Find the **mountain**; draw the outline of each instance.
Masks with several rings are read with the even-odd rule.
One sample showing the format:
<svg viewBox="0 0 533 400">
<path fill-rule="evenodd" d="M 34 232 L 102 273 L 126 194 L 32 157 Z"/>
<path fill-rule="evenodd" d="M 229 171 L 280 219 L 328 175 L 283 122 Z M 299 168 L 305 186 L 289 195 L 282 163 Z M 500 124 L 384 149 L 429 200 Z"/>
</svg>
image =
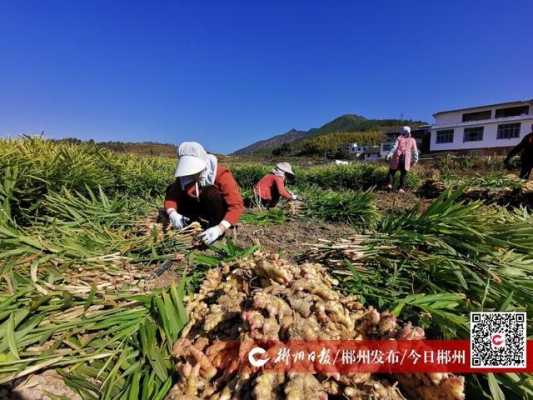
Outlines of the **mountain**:
<svg viewBox="0 0 533 400">
<path fill-rule="evenodd" d="M 270 149 L 278 147 L 284 144 L 290 143 L 306 137 L 307 133 L 306 131 L 301 131 L 294 129 L 288 130 L 288 132 L 274 136 L 269 139 L 262 140 L 254 143 L 248 146 L 238 150 L 232 153 L 234 155 L 243 155 L 248 154 L 255 153 L 261 150 Z"/>
<path fill-rule="evenodd" d="M 362 116 L 355 114 L 345 114 L 325 124 L 319 128 L 312 128 L 307 132 L 311 135 L 315 135 L 331 133 L 347 132 L 351 132 L 368 130 L 368 122 L 373 120 L 369 120 Z"/>
<path fill-rule="evenodd" d="M 426 123 L 422 121 L 391 119 L 368 119 L 363 116 L 355 114 L 345 114 L 325 124 L 318 128 L 312 128 L 307 131 L 303 131 L 292 129 L 284 134 L 274 136 L 269 139 L 259 141 L 232 153 L 234 155 L 245 155 L 260 152 L 270 152 L 276 149 L 280 149 L 283 144 L 285 148 L 298 148 L 311 138 L 323 135 L 353 132 L 383 132 L 397 129 L 403 125 L 418 126 Z M 290 142 L 291 146 L 287 146 Z"/>
</svg>

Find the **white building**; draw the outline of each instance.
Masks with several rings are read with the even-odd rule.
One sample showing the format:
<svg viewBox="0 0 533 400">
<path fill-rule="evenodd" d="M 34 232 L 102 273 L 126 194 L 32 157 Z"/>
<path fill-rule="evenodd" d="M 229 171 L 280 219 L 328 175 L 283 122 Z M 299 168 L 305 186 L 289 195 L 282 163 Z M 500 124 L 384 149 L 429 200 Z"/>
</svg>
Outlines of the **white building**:
<svg viewBox="0 0 533 400">
<path fill-rule="evenodd" d="M 434 114 L 435 123 L 431 126 L 430 151 L 441 151 L 502 148 L 516 146 L 524 136 L 532 131 L 533 123 L 533 100 L 525 100 L 475 107 L 438 112 Z"/>
</svg>

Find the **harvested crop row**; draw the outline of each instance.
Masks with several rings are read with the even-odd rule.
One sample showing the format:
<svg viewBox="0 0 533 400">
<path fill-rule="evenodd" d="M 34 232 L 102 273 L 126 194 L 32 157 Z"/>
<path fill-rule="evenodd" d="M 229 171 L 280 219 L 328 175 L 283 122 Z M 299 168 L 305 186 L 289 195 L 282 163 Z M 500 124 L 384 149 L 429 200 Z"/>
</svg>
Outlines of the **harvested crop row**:
<svg viewBox="0 0 533 400">
<path fill-rule="evenodd" d="M 167 400 L 208 398 L 213 399 L 275 399 L 279 398 L 298 399 L 321 399 L 340 396 L 352 399 L 402 399 L 406 397 L 422 399 L 462 399 L 464 382 L 462 377 L 445 374 L 387 376 L 362 373 L 347 375 L 303 374 L 276 374 L 253 371 L 239 362 L 238 358 L 229 360 L 223 356 L 225 343 L 237 340 L 240 345 L 239 354 L 245 353 L 251 344 L 267 340 L 307 340 L 422 339 L 425 331 L 408 323 L 403 325 L 389 312 L 380 313 L 372 307 L 364 308 L 354 296 L 342 296 L 335 288 L 337 282 L 328 275 L 325 268 L 318 264 L 305 263 L 301 265 L 292 264 L 275 254 L 257 252 L 252 256 L 209 271 L 199 291 L 188 304 L 190 321 L 184 329 L 181 339 L 174 344 L 173 349 L 179 380 L 167 396 Z"/>
</svg>

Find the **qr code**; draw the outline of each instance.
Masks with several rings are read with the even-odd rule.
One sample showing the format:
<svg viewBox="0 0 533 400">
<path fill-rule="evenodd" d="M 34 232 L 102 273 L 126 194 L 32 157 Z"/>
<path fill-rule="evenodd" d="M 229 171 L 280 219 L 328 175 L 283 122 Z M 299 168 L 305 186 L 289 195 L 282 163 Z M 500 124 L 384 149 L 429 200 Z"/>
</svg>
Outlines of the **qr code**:
<svg viewBox="0 0 533 400">
<path fill-rule="evenodd" d="M 470 315 L 470 346 L 471 356 L 470 360 L 471 368 L 526 368 L 527 341 L 526 330 L 526 322 L 527 320 L 525 312 L 472 312 Z"/>
</svg>

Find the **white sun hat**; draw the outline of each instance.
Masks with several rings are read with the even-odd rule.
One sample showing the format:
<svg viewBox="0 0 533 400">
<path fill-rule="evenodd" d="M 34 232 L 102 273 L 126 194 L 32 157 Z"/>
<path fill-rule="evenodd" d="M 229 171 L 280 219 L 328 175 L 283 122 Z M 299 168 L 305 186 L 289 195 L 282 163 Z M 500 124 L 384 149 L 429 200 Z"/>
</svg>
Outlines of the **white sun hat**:
<svg viewBox="0 0 533 400">
<path fill-rule="evenodd" d="M 178 149 L 178 155 L 179 159 L 175 174 L 175 177 L 183 177 L 197 174 L 205 170 L 208 164 L 207 160 L 208 156 L 203 146 L 195 142 L 183 142 Z"/>
<path fill-rule="evenodd" d="M 294 173 L 291 166 L 288 162 L 281 162 L 277 164 L 276 163 L 276 168 L 277 168 L 282 171 L 291 175 L 294 175 Z"/>
</svg>

